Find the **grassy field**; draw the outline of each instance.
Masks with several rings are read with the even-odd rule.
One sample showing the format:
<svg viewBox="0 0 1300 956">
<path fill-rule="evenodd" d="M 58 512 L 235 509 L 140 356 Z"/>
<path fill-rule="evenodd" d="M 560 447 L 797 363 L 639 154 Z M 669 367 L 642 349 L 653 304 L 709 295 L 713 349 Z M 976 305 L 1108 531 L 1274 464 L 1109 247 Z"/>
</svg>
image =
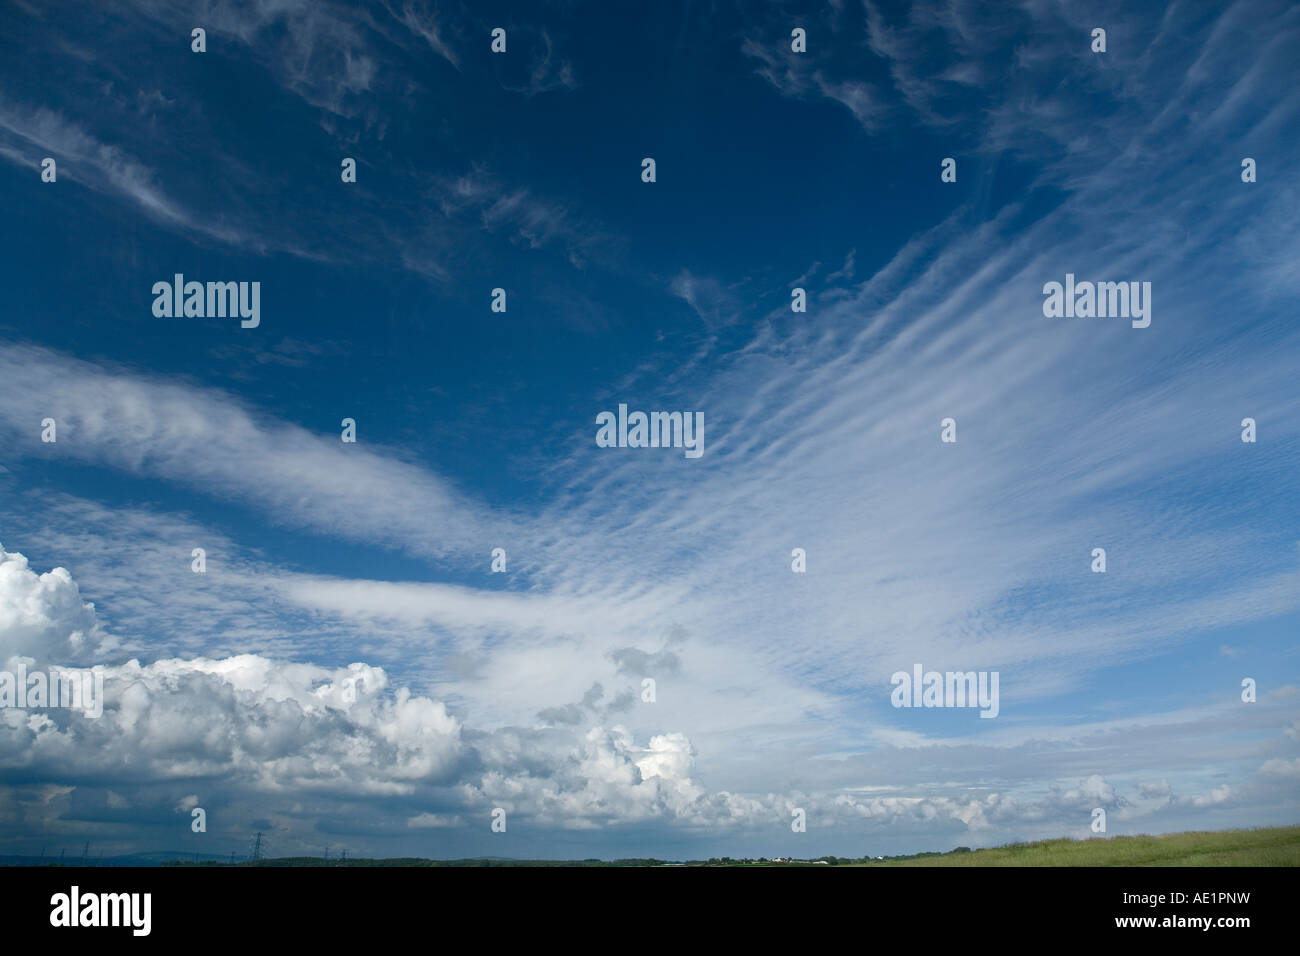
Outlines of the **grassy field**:
<svg viewBox="0 0 1300 956">
<path fill-rule="evenodd" d="M 1122 836 L 1084 840 L 1061 839 L 970 851 L 910 857 L 848 865 L 889 866 L 1300 866 L 1300 826 L 1207 832 L 1189 832 L 1159 836 Z"/>
</svg>

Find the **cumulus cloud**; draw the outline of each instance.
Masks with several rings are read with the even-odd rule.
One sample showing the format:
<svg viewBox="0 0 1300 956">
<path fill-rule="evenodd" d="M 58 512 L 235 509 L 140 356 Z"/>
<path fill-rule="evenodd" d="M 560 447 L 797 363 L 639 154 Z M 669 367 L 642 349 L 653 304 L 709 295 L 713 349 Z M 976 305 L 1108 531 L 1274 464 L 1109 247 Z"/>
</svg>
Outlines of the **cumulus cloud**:
<svg viewBox="0 0 1300 956">
<path fill-rule="evenodd" d="M 160 659 L 144 665 L 136 659 L 105 667 L 103 716 L 91 717 L 78 711 L 5 709 L 0 715 L 7 732 L 0 739 L 0 761 L 6 767 L 58 779 L 106 778 L 128 784 L 160 779 L 187 779 L 220 776 L 264 792 L 319 788 L 356 793 L 410 792 L 417 783 L 437 780 L 454 771 L 461 753 L 460 724 L 439 701 L 413 694 L 408 688 L 390 688 L 385 670 L 360 663 L 333 669 L 247 654 L 221 659 Z M 0 550 L 0 657 L 22 656 L 58 664 L 107 652 L 92 604 L 81 600 L 77 585 L 63 567 L 37 576 L 23 555 Z"/>
<path fill-rule="evenodd" d="M 144 666 L 135 660 L 104 669 L 105 713 L 96 719 L 75 712 L 6 710 L 3 715 L 7 730 L 0 757 L 7 767 L 73 780 L 94 776 L 127 784 L 165 779 L 190 780 L 218 776 L 260 792 L 292 792 L 317 789 L 354 794 L 410 793 L 418 783 L 439 780 L 454 770 L 461 751 L 459 721 L 448 714 L 444 704 L 400 688 L 390 694 L 384 671 L 361 664 L 336 670 L 243 655 L 226 659 L 162 660 Z"/>
<path fill-rule="evenodd" d="M 1141 799 L 1159 799 L 1168 797 L 1172 793 L 1172 789 L 1168 781 L 1163 779 L 1158 782 L 1144 782 L 1138 785 L 1138 794 Z"/>
<path fill-rule="evenodd" d="M 440 701 L 391 685 L 385 670 L 359 662 L 339 669 L 242 653 L 228 658 L 162 658 L 146 664 L 134 659 L 104 667 L 104 712 L 96 719 L 73 711 L 5 709 L 0 765 L 30 777 L 112 784 L 120 789 L 164 781 L 191 782 L 220 777 L 225 786 L 291 800 L 314 792 L 339 796 L 410 796 L 419 789 L 460 783 L 463 806 L 502 803 L 564 826 L 583 826 L 599 820 L 673 819 L 690 811 L 703 792 L 691 779 L 691 742 L 679 732 L 656 735 L 640 746 L 624 728 L 593 728 L 547 741 L 536 730 L 476 735 L 479 749 L 471 755 L 460 720 Z M 84 650 L 100 630 L 92 604 L 81 601 L 77 585 L 63 568 L 37 576 L 22 554 L 0 551 L 0 648 L 38 658 Z M 456 814 L 425 812 L 407 818 L 407 826 L 418 829 L 454 826 Z M 184 811 L 202 803 L 199 793 L 183 792 L 172 803 Z M 597 684 L 584 695 L 583 707 L 593 707 L 605 695 Z M 127 802 L 114 792 L 109 804 L 120 808 Z"/>
<path fill-rule="evenodd" d="M 30 569 L 27 558 L 18 552 L 7 552 L 0 543 L 0 662 L 16 657 L 27 657 L 42 663 L 73 664 L 105 652 L 113 643 L 111 638 L 101 632 L 92 603 L 83 601 L 78 587 L 67 570 L 61 567 L 39 574 Z"/>
<path fill-rule="evenodd" d="M 572 830 L 652 822 L 673 826 L 762 829 L 787 820 L 793 807 L 806 810 L 811 828 L 919 826 L 935 821 L 975 832 L 1001 823 L 1051 820 L 1086 812 L 1092 805 L 1124 805 L 1114 786 L 1098 774 L 1052 790 L 1038 802 L 999 792 L 966 799 L 947 795 L 865 795 L 827 791 L 752 794 L 710 790 L 698 777 L 696 748 L 685 732 L 667 731 L 640 736 L 621 724 L 605 725 L 610 698 L 598 682 L 551 722 L 565 726 L 472 729 L 437 699 L 394 686 L 384 669 L 359 662 L 334 668 L 246 653 L 224 658 L 162 658 L 145 664 L 136 659 L 105 666 L 104 712 L 99 719 L 65 710 L 3 710 L 0 765 L 44 786 L 65 786 L 58 799 L 37 801 L 56 817 L 77 804 L 79 790 L 104 789 L 99 799 L 107 810 L 129 813 L 139 802 L 130 795 L 159 787 L 172 790 L 168 805 L 173 813 L 209 805 L 202 784 L 219 779 L 225 800 L 297 805 L 304 801 L 396 800 L 388 826 L 408 830 L 448 830 L 462 825 L 469 815 L 498 805 L 541 826 Z M 92 606 L 82 600 L 69 573 L 37 575 L 21 554 L 0 551 L 0 640 L 42 658 L 101 632 Z M 1294 773 L 1294 765 L 1272 760 L 1260 773 Z M 1194 806 L 1223 802 L 1227 789 L 1196 798 Z M 385 817 L 381 802 L 369 811 Z"/>
</svg>

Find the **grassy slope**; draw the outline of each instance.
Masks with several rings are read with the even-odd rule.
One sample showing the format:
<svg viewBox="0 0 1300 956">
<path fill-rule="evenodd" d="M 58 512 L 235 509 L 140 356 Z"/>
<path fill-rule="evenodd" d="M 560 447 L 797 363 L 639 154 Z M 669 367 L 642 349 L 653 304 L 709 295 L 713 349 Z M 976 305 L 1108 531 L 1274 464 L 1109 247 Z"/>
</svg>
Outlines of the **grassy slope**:
<svg viewBox="0 0 1300 956">
<path fill-rule="evenodd" d="M 854 865 L 886 866 L 1300 866 L 1300 826 L 1290 827 L 1210 832 L 1189 832 L 1159 836 L 1125 836 L 1084 840 L 1062 839 L 956 853 Z"/>
</svg>

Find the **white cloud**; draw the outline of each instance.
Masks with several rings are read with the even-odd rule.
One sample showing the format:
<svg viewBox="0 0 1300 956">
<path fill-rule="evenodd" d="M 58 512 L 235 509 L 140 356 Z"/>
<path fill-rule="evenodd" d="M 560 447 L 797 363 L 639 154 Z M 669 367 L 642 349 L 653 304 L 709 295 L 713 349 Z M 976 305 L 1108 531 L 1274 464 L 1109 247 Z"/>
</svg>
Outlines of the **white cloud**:
<svg viewBox="0 0 1300 956">
<path fill-rule="evenodd" d="M 19 424 L 35 413 L 37 422 L 49 415 L 60 423 L 57 450 L 82 461 L 102 462 L 129 472 L 156 474 L 202 488 L 218 496 L 242 498 L 291 524 L 344 533 L 353 527 L 368 540 L 386 537 L 427 556 L 473 547 L 487 536 L 487 527 L 508 538 L 508 521 L 495 520 L 440 479 L 390 453 L 340 444 L 336 430 L 315 434 L 295 425 L 269 423 L 242 403 L 219 392 L 123 374 L 123 370 L 102 368 L 40 349 L 4 346 L 0 351 L 0 375 L 8 395 L 0 410 L 0 425 L 16 436 L 31 431 Z M 407 502 L 418 499 L 421 507 L 413 513 Z"/>
<path fill-rule="evenodd" d="M 456 829 L 498 805 L 541 826 L 579 831 L 608 825 L 654 822 L 671 826 L 763 829 L 786 820 L 793 806 L 806 809 L 811 827 L 901 827 L 917 832 L 932 824 L 978 833 L 1010 825 L 1058 825 L 1097 804 L 1122 807 L 1127 803 L 1112 782 L 1096 774 L 1050 788 L 1039 800 L 1010 793 L 869 795 L 824 790 L 750 794 L 708 789 L 698 777 L 695 744 L 681 731 L 657 732 L 642 738 L 621 724 L 591 724 L 586 717 L 571 729 L 503 727 L 493 731 L 471 730 L 441 702 L 392 684 L 385 670 L 363 663 L 330 668 L 245 654 L 228 658 L 162 658 L 146 664 L 134 660 L 105 668 L 105 714 L 96 720 L 74 712 L 5 713 L 0 765 L 22 768 L 29 780 L 72 781 L 72 788 L 110 785 L 102 798 L 112 810 L 129 812 L 156 786 L 177 786 L 169 806 L 180 811 L 239 801 L 268 802 L 399 800 L 390 813 L 377 803 L 369 811 L 381 826 L 404 830 Z M 5 565 L 21 570 L 26 584 L 1 590 L 0 621 L 17 621 L 16 606 L 29 602 L 34 576 L 19 555 L 6 555 Z M 1237 791 L 1223 785 L 1181 802 L 1192 809 L 1224 805 Z M 1263 777 L 1296 774 L 1295 761 L 1270 760 L 1259 770 Z M 44 627 L 40 654 L 67 641 L 60 627 Z M 70 622 L 94 631 L 93 611 L 85 608 Z M 583 698 L 590 708 L 605 695 L 594 687 Z M 66 813 L 68 804 L 43 802 L 49 813 Z M 221 780 L 217 795 L 204 781 Z M 411 811 L 427 799 L 437 806 Z M 59 588 L 76 588 L 60 575 Z"/>
<path fill-rule="evenodd" d="M 8 137 L 9 143 L 0 138 L 0 154 L 12 162 L 32 166 L 34 176 L 44 155 L 56 158 L 59 179 L 67 179 L 130 202 L 149 218 L 182 231 L 235 245 L 259 248 L 263 245 L 255 236 L 218 225 L 188 209 L 169 195 L 157 184 L 155 172 L 120 147 L 104 143 L 58 112 L 42 107 L 30 112 L 13 105 L 0 103 L 0 137 Z"/>
<path fill-rule="evenodd" d="M 42 664 L 71 665 L 105 652 L 112 643 L 101 631 L 96 620 L 93 604 L 83 601 L 78 587 L 67 570 L 61 566 L 40 574 L 31 570 L 24 554 L 7 552 L 0 544 L 0 662 L 16 657 L 32 658 Z"/>
</svg>

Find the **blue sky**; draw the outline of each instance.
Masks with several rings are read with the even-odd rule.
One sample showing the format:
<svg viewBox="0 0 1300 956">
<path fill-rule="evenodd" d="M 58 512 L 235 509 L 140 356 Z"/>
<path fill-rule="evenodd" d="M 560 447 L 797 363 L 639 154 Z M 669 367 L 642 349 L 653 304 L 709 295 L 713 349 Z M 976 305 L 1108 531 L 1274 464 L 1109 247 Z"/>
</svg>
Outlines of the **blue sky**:
<svg viewBox="0 0 1300 956">
<path fill-rule="evenodd" d="M 7 302 L 0 323 L 0 658 L 106 667 L 106 714 L 0 711 L 0 848 L 13 853 L 88 840 L 108 852 L 169 848 L 226 854 L 264 828 L 277 852 L 588 857 L 894 853 L 1063 835 L 1085 837 L 1100 805 L 1112 834 L 1296 823 L 1300 769 L 1297 303 L 1297 7 L 1281 3 L 1192 4 L 662 4 L 643 11 L 607 4 L 129 3 L 111 11 L 9 1 L 0 42 L 0 184 Z M 1000 673 L 1001 711 L 892 708 L 890 675 L 925 668 Z M 262 321 L 154 317 L 152 286 L 178 272 L 195 281 L 260 281 Z M 706 451 L 596 447 L 595 417 L 618 408 L 703 412 Z M 1042 285 L 1065 278 L 1151 282 L 1151 320 L 1044 317 Z M 208 832 L 190 832 L 192 807 L 207 810 Z M 807 313 L 791 312 L 791 288 L 807 289 Z M 357 443 L 340 441 L 342 418 L 357 420 Z M 1089 570 L 1094 547 L 1107 549 L 1106 574 Z M 507 30 L 506 53 L 490 52 L 492 28 Z M 357 182 L 340 181 L 342 158 L 356 158 Z M 507 810 L 507 833 L 490 832 L 494 807 Z M 192 28 L 207 30 L 207 52 L 191 52 Z"/>
</svg>

